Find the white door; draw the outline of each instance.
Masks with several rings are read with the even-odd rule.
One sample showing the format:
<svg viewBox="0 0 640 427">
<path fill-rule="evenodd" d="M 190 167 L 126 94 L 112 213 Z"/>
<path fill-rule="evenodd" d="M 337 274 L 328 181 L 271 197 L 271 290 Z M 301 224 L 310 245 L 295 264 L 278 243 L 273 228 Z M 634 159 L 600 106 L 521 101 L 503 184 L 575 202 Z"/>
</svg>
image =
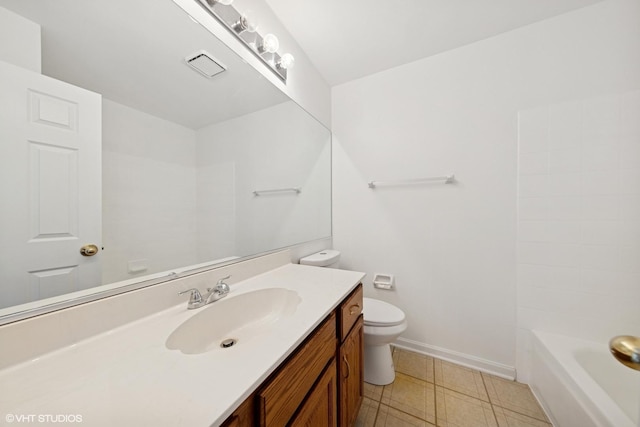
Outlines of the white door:
<svg viewBox="0 0 640 427">
<path fill-rule="evenodd" d="M 0 308 L 59 295 L 97 285 L 101 282 L 100 252 L 93 256 L 82 256 L 80 250 L 83 245 L 92 244 L 101 247 L 101 96 L 97 94 L 1 61 L 0 63 Z"/>
</svg>

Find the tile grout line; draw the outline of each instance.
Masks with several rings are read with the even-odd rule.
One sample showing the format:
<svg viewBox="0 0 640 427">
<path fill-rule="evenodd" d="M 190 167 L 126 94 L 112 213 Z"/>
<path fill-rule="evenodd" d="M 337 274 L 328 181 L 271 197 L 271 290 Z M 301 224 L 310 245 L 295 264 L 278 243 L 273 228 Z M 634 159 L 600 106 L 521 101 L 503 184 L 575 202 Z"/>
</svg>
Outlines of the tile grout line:
<svg viewBox="0 0 640 427">
<path fill-rule="evenodd" d="M 381 403 L 382 402 L 378 401 L 376 412 L 374 417 L 374 421 L 373 423 L 374 427 L 377 423 L 378 417 L 380 410 Z"/>
<path fill-rule="evenodd" d="M 493 403 L 491 400 L 491 397 L 488 391 L 487 385 L 484 377 L 481 373 L 481 377 L 485 391 L 486 394 L 493 414 L 496 425 L 499 425 L 497 417 Z"/>
<path fill-rule="evenodd" d="M 539 421 L 545 423 L 549 425 L 553 425 L 546 420 L 543 420 L 535 416 L 529 415 L 531 414 L 526 414 L 510 408 L 505 407 L 501 405 L 491 403 L 491 407 L 495 406 L 507 411 L 512 412 L 525 417 L 530 418 L 533 420 Z"/>
<path fill-rule="evenodd" d="M 437 392 L 435 384 L 435 363 L 433 358 L 430 358 L 431 366 L 433 374 L 434 383 L 433 384 L 433 389 L 434 393 L 433 396 L 434 411 L 435 425 L 438 426 L 438 413 L 437 396 Z M 428 366 L 427 368 L 427 373 L 428 371 Z"/>
<path fill-rule="evenodd" d="M 489 402 L 493 408 L 495 406 L 508 411 L 539 421 L 550 424 L 547 420 L 543 420 L 535 416 L 521 412 L 512 408 L 507 408 L 506 406 L 496 403 L 492 402 L 490 397 L 488 391 L 485 379 L 485 375 L 481 374 L 482 379 L 485 386 L 485 390 L 489 398 Z M 542 409 L 537 401 L 536 402 L 537 406 Z M 487 376 L 491 374 L 486 374 Z M 528 385 L 526 386 L 530 389 Z M 494 414 L 495 416 L 495 409 Z M 544 409 L 543 412 L 544 414 Z"/>
<path fill-rule="evenodd" d="M 460 394 L 464 396 L 478 400 L 487 403 L 492 404 L 489 398 L 486 400 L 483 399 L 449 387 L 444 385 L 438 384 L 434 381 L 435 382 L 428 381 L 403 372 L 397 372 L 416 380 L 425 382 L 425 383 L 433 385 L 435 387 L 440 387 L 447 390 Z M 500 406 L 499 404 L 495 406 Z"/>
<path fill-rule="evenodd" d="M 433 424 L 427 420 L 416 415 L 390 405 L 385 404 L 383 404 L 389 408 L 394 409 L 394 410 L 402 413 L 411 417 L 425 422 L 429 424 Z M 381 402 L 380 405 L 383 405 Z"/>
</svg>

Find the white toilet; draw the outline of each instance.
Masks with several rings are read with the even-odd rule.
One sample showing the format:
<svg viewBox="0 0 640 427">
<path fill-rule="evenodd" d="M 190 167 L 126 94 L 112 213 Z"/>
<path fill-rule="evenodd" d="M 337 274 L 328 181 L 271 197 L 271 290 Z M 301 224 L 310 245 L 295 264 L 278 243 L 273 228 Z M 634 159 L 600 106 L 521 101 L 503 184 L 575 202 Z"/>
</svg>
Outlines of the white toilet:
<svg viewBox="0 0 640 427">
<path fill-rule="evenodd" d="M 395 378 L 395 372 L 391 354 L 390 343 L 400 336 L 407 328 L 407 323 L 404 312 L 395 306 L 386 302 L 370 298 L 364 298 L 363 304 L 364 328 L 364 378 L 365 382 L 377 385 L 384 385 L 392 383 Z M 340 252 L 335 250 L 325 250 L 300 259 L 300 264 L 334 268 L 338 268 Z"/>
</svg>

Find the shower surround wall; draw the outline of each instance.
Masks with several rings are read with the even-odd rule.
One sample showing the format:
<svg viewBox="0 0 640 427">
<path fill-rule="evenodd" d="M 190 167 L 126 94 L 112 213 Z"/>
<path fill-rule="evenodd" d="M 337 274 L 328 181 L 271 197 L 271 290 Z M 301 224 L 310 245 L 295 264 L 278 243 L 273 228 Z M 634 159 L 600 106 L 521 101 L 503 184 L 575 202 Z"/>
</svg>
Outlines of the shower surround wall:
<svg viewBox="0 0 640 427">
<path fill-rule="evenodd" d="M 195 242 L 197 234 L 196 225 L 196 131 L 120 104 L 103 99 L 103 245 L 105 249 L 101 254 L 103 263 L 103 283 L 110 283 L 196 263 L 197 255 Z M 136 274 L 128 274 L 128 262 L 143 260 L 149 269 Z"/>
<path fill-rule="evenodd" d="M 525 312 L 517 308 L 530 298 L 524 294 L 517 297 L 517 244 L 518 112 L 541 106 L 556 105 L 568 101 L 620 94 L 640 89 L 640 3 L 636 0 L 608 0 L 444 53 L 333 87 L 334 175 L 334 246 L 343 252 L 343 267 L 369 272 L 364 294 L 388 300 L 405 310 L 410 326 L 398 344 L 509 376 L 515 375 L 517 325 L 526 321 Z M 455 173 L 459 183 L 369 189 L 366 181 L 427 177 Z M 375 272 L 396 274 L 397 290 L 390 292 L 373 290 L 370 277 Z M 616 185 L 606 180 L 592 185 L 605 188 Z M 597 216 L 596 205 L 588 208 Z M 518 349 L 519 361 L 524 350 Z"/>
<path fill-rule="evenodd" d="M 521 111 L 519 115 L 518 238 L 518 368 L 525 377 L 529 373 L 530 343 L 530 330 L 541 330 L 605 343 L 615 335 L 640 335 L 640 202 L 640 91 L 573 101 Z"/>
</svg>

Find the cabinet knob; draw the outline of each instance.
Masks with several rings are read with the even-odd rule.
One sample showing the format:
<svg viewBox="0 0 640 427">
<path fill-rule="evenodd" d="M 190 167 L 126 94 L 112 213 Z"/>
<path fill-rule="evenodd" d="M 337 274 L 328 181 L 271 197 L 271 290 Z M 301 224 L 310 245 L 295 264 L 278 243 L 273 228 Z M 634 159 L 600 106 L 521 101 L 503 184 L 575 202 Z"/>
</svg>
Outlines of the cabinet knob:
<svg viewBox="0 0 640 427">
<path fill-rule="evenodd" d="M 361 310 L 360 305 L 356 303 L 356 304 L 351 305 L 349 308 L 349 314 L 352 315 L 358 314 Z"/>
</svg>

